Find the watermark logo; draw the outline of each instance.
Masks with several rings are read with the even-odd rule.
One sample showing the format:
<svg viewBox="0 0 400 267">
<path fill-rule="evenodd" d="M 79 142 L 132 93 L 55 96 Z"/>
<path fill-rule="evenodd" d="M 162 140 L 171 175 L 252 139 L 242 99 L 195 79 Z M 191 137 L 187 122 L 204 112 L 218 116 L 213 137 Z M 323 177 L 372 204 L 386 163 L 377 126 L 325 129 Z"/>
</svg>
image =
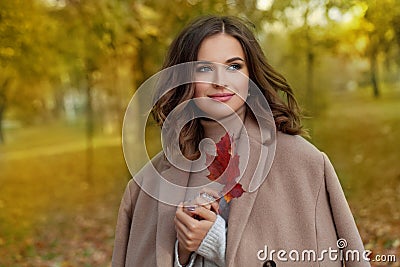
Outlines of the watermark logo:
<svg viewBox="0 0 400 267">
<path fill-rule="evenodd" d="M 347 247 L 347 240 L 342 238 L 341 238 L 337 240 L 337 245 L 338 249 L 343 249 Z"/>
<path fill-rule="evenodd" d="M 396 262 L 396 255 L 379 255 L 379 254 L 372 256 L 372 250 L 365 250 L 361 251 L 353 249 L 346 249 L 348 246 L 347 240 L 343 238 L 337 239 L 336 246 L 338 247 L 329 247 L 325 249 L 318 251 L 310 249 L 300 250 L 283 250 L 285 249 L 277 250 L 270 250 L 266 244 L 263 249 L 262 249 L 257 252 L 257 258 L 261 261 L 277 259 L 278 261 L 285 262 L 311 262 L 334 261 L 357 262 Z"/>
</svg>

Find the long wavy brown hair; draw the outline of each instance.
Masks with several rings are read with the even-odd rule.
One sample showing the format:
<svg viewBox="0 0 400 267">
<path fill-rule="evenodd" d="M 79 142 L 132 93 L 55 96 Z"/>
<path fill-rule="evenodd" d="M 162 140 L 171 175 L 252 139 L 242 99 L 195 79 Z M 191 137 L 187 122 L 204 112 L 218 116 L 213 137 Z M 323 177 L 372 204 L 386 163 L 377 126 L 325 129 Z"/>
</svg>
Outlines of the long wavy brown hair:
<svg viewBox="0 0 400 267">
<path fill-rule="evenodd" d="M 222 33 L 228 34 L 237 39 L 243 48 L 249 72 L 249 78 L 260 88 L 268 103 L 272 112 L 277 130 L 290 135 L 304 134 L 301 123 L 301 112 L 292 89 L 284 77 L 272 68 L 267 62 L 261 47 L 250 28 L 255 28 L 252 24 L 239 18 L 230 16 L 205 16 L 197 19 L 184 28 L 171 44 L 163 65 L 163 69 L 185 62 L 197 61 L 197 57 L 200 46 L 203 40 L 210 36 Z M 169 113 L 181 103 L 192 98 L 194 94 L 194 87 L 187 83 L 169 91 L 158 100 L 154 106 L 152 112 L 154 118 L 161 127 Z M 194 119 L 185 125 L 179 134 L 179 145 L 183 155 L 190 159 L 198 158 L 199 154 L 197 147 L 204 134 L 202 127 L 198 119 Z"/>
</svg>

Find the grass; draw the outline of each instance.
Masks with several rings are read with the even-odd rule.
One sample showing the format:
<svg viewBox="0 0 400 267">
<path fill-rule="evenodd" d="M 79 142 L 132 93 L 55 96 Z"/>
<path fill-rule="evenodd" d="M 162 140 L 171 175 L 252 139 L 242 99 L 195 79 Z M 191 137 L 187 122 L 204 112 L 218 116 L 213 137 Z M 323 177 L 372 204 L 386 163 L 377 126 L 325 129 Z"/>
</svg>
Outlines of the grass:
<svg viewBox="0 0 400 267">
<path fill-rule="evenodd" d="M 74 123 L 69 124 L 63 121 L 50 121 L 47 123 L 21 128 L 14 128 L 6 130 L 5 134 L 6 144 L 1 147 L 0 148 L 3 153 L 11 151 L 13 152 L 21 150 L 25 151 L 28 149 L 32 149 L 73 142 L 81 141 L 85 136 L 85 129 L 82 122 Z"/>
</svg>

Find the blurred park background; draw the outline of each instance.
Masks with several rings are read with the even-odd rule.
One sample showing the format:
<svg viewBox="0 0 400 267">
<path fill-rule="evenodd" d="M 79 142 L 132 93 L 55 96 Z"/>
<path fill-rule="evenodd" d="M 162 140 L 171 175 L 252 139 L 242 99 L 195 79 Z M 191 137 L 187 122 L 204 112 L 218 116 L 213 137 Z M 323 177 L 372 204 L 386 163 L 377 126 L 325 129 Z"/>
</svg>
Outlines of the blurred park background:
<svg viewBox="0 0 400 267">
<path fill-rule="evenodd" d="M 221 1 L 193 0 L 0 0 L 0 266 L 110 266 L 117 211 L 124 188 L 130 176 L 124 161 L 121 145 L 121 130 L 124 113 L 132 95 L 142 82 L 159 70 L 168 46 L 174 37 L 188 21 L 201 14 L 235 15 L 253 21 L 258 38 L 270 63 L 285 76 L 294 88 L 307 117 L 305 124 L 310 130 L 310 141 L 328 154 L 337 171 L 366 247 L 376 254 L 397 255 L 397 263 L 373 263 L 373 266 L 400 266 L 400 2 L 396 0 L 228 0 Z M 150 155 L 160 150 L 160 135 L 155 126 L 150 122 L 146 138 Z"/>
</svg>

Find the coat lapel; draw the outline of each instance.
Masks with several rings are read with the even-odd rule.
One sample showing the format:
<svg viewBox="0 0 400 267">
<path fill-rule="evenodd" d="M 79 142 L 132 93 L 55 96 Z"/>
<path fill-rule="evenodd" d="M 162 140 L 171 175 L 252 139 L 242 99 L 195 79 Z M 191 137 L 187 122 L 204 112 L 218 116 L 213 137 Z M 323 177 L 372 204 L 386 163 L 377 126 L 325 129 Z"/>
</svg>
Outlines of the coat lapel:
<svg viewBox="0 0 400 267">
<path fill-rule="evenodd" d="M 270 166 L 267 166 L 268 170 L 263 168 L 267 165 L 267 158 L 275 155 L 264 156 L 269 152 L 271 153 L 275 150 L 268 151 L 268 144 L 272 136 L 266 130 L 261 137 L 260 128 L 256 122 L 248 117 L 246 117 L 245 124 L 249 141 L 250 149 L 246 149 L 243 145 L 239 143 L 238 148 L 239 153 L 246 157 L 248 152 L 248 161 L 244 171 L 243 178 L 239 181 L 242 185 L 246 192 L 240 197 L 232 200 L 230 208 L 228 223 L 227 245 L 226 256 L 226 266 L 232 266 L 245 228 L 247 224 L 258 193 L 258 186 L 254 188 L 254 181 L 261 184 L 264 180 L 263 179 L 256 181 L 258 177 L 262 176 L 266 177 L 269 171 Z M 244 140 L 243 136 L 240 140 Z M 254 174 L 255 180 L 253 177 Z"/>
<path fill-rule="evenodd" d="M 258 192 L 258 190 L 252 193 L 244 194 L 239 198 L 232 200 L 229 216 L 228 223 L 227 247 L 226 252 L 226 266 L 230 266 L 233 264 L 235 255 L 242 237 L 242 234 L 247 223 Z"/>
<path fill-rule="evenodd" d="M 257 190 L 249 194 L 249 186 L 250 182 L 252 176 L 248 174 L 254 171 L 257 162 L 256 153 L 252 153 L 250 149 L 250 155 L 248 164 L 248 168 L 246 169 L 244 178 L 240 182 L 243 186 L 246 192 L 240 197 L 232 200 L 230 208 L 228 223 L 227 247 L 226 258 L 226 266 L 230 266 L 232 264 L 241 239 L 242 238 L 242 234 L 247 223 L 253 206 L 255 202 L 258 192 Z M 252 141 L 249 147 L 254 148 Z"/>
<path fill-rule="evenodd" d="M 160 181 L 158 205 L 158 217 L 156 239 L 156 256 L 157 266 L 170 266 L 173 261 L 173 251 L 176 238 L 174 219 L 177 204 L 184 201 L 186 191 L 184 188 L 187 186 L 189 177 L 189 172 L 181 170 L 171 165 L 169 168 L 161 172 L 161 176 L 165 179 Z M 171 187 L 172 184 L 181 186 L 179 190 Z M 168 204 L 163 202 L 167 199 Z"/>
</svg>

